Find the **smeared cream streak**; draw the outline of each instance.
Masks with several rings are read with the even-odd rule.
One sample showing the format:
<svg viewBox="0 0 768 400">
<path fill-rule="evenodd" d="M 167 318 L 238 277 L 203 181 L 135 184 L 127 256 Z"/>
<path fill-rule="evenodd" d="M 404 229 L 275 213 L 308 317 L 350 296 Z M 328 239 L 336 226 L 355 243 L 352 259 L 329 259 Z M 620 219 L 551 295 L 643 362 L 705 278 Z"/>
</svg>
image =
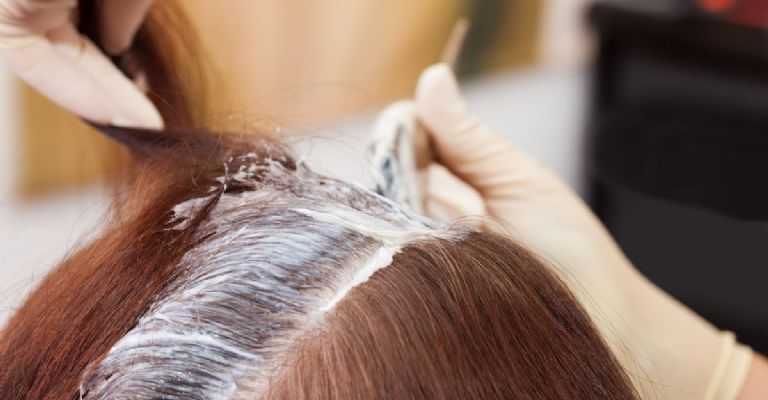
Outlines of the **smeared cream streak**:
<svg viewBox="0 0 768 400">
<path fill-rule="evenodd" d="M 357 286 L 368 281 L 373 274 L 379 270 L 388 266 L 392 263 L 393 257 L 402 248 L 384 245 L 377 250 L 374 254 L 354 275 L 351 281 L 339 289 L 335 295 L 325 305 L 320 308 L 320 312 L 326 312 L 334 308 L 338 302 L 345 298 L 350 291 Z"/>
<path fill-rule="evenodd" d="M 99 365 L 89 366 L 81 385 L 81 398 L 241 399 L 258 397 L 265 389 L 271 373 L 281 363 L 283 353 L 313 324 L 321 321 L 317 316 L 330 311 L 356 287 L 366 282 L 378 271 L 389 266 L 397 253 L 411 241 L 436 235 L 440 228 L 437 224 L 359 186 L 320 176 L 300 165 L 294 171 L 269 158 L 262 159 L 252 153 L 228 159 L 223 177 L 214 180 L 211 195 L 191 199 L 174 207 L 171 229 L 182 229 L 212 201 L 217 201 L 195 233 L 196 240 L 176 268 L 178 275 L 128 334 L 116 343 Z M 232 193 L 226 191 L 233 186 L 245 190 Z"/>
</svg>

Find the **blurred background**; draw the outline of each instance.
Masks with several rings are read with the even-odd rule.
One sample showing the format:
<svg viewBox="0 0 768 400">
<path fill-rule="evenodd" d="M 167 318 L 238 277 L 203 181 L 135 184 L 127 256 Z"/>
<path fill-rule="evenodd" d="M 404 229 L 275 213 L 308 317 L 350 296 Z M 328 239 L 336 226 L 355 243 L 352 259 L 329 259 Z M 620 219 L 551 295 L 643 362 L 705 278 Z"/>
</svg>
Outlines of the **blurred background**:
<svg viewBox="0 0 768 400">
<path fill-rule="evenodd" d="M 199 33 L 205 50 L 199 59 L 210 60 L 216 72 L 209 118 L 236 132 L 270 131 L 295 139 L 298 152 L 322 172 L 353 181 L 366 178 L 361 152 L 376 112 L 390 101 L 410 98 L 421 69 L 438 61 L 455 20 L 465 15 L 472 22 L 458 68 L 469 108 L 498 132 L 549 166 L 590 202 L 637 267 L 666 290 L 724 329 L 735 330 L 742 340 L 768 353 L 768 137 L 768 0 L 418 0 L 296 0 L 231 0 L 227 3 L 191 0 L 182 3 Z M 0 324 L 34 285 L 66 252 L 95 233 L 111 196 L 106 184 L 126 165 L 122 151 L 14 79 L 6 70 L 0 70 L 0 289 Z"/>
</svg>

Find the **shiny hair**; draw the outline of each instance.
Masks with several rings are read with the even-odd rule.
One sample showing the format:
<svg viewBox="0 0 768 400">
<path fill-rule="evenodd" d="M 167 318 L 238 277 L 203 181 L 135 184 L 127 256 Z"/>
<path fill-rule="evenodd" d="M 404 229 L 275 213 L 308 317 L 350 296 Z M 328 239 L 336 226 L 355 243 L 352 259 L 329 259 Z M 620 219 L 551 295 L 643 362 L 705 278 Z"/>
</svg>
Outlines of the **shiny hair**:
<svg viewBox="0 0 768 400">
<path fill-rule="evenodd" d="M 109 134 L 127 140 L 139 157 L 134 175 L 124 185 L 100 236 L 72 254 L 51 271 L 13 316 L 0 335 L 0 398 L 60 399 L 95 398 L 225 399 L 438 398 L 473 399 L 638 399 L 634 388 L 582 307 L 550 268 L 529 250 L 501 234 L 467 226 L 442 226 L 364 188 L 316 174 L 300 163 L 278 142 L 269 138 L 217 135 L 185 129 L 159 133 L 111 128 Z"/>
</svg>

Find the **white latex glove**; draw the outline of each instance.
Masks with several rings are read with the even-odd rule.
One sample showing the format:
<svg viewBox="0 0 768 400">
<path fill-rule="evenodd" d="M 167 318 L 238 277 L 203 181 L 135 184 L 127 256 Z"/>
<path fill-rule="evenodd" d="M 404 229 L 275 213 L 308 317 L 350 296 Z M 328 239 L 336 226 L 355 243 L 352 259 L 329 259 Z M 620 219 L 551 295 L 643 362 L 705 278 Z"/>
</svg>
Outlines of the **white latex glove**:
<svg viewBox="0 0 768 400">
<path fill-rule="evenodd" d="M 732 399 L 737 395 L 749 367 L 751 353 L 748 348 L 734 343 L 732 334 L 724 334 L 651 283 L 632 266 L 604 227 L 580 198 L 548 170 L 504 140 L 468 114 L 451 71 L 446 65 L 439 64 L 426 70 L 420 79 L 415 100 L 416 115 L 431 132 L 438 161 L 480 194 L 488 214 L 504 223 L 514 237 L 553 263 L 590 313 L 617 356 L 632 378 L 644 398 L 673 399 Z M 429 178 L 428 197 L 444 198 L 461 197 L 458 193 L 444 194 L 446 185 L 433 183 L 443 178 Z"/>
<path fill-rule="evenodd" d="M 98 123 L 110 123 L 115 125 L 151 128 L 161 128 L 163 124 L 159 114 L 154 106 L 132 81 L 126 78 L 93 43 L 79 34 L 71 19 L 78 4 L 77 0 L 0 0 L 0 57 L 11 70 L 23 80 L 56 103 L 82 117 Z M 100 26 L 100 36 L 105 49 L 115 56 L 127 50 L 151 5 L 152 0 L 97 0 Z"/>
</svg>

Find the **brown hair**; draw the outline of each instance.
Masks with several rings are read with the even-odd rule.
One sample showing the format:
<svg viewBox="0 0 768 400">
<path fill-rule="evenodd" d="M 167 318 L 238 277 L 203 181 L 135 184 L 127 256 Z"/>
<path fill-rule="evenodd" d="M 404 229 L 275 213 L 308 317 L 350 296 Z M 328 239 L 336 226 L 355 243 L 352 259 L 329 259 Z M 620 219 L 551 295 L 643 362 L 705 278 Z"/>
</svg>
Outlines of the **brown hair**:
<svg viewBox="0 0 768 400">
<path fill-rule="evenodd" d="M 267 387 L 236 391 L 235 398 L 263 397 L 276 399 L 377 398 L 503 398 L 526 399 L 586 398 L 635 399 L 639 396 L 583 309 L 553 272 L 528 250 L 500 234 L 464 229 L 458 235 L 423 237 L 406 243 L 389 265 L 355 288 L 320 319 L 310 319 L 317 300 L 327 297 L 327 287 L 338 287 L 344 265 L 359 265 L 358 253 L 378 246 L 368 238 L 342 230 L 333 239 L 334 246 L 300 261 L 301 246 L 332 230 L 332 225 L 320 224 L 315 233 L 309 220 L 292 214 L 272 226 L 275 230 L 291 224 L 306 228 L 307 236 L 295 236 L 296 266 L 283 266 L 269 258 L 269 267 L 282 268 L 274 278 L 277 286 L 257 289 L 260 296 L 277 297 L 282 290 L 292 290 L 304 303 L 251 304 L 237 310 L 237 305 L 254 299 L 242 297 L 244 288 L 217 293 L 217 301 L 224 296 L 241 296 L 237 302 L 220 303 L 244 319 L 250 342 L 231 337 L 241 350 L 269 354 L 273 369 L 257 372 L 266 376 Z M 268 229 L 267 217 L 279 215 L 282 196 L 291 196 L 319 207 L 330 201 L 359 213 L 378 208 L 400 215 L 393 205 L 343 183 L 308 174 L 275 141 L 217 136 L 185 130 L 176 132 L 174 141 L 153 141 L 115 203 L 115 210 L 102 234 L 63 261 L 40 284 L 0 333 L 0 398 L 69 399 L 99 395 L 92 382 L 134 378 L 97 371 L 117 342 L 141 326 L 153 307 L 174 295 L 199 265 L 214 263 L 209 258 L 190 256 L 236 229 Z M 217 379 L 213 366 L 182 360 L 184 373 L 135 386 L 125 393 L 142 398 L 203 398 L 210 388 L 202 383 Z M 169 84 L 176 58 L 141 58 L 141 63 L 155 86 L 176 89 L 152 92 L 165 97 L 159 106 L 172 127 L 194 126 L 194 114 L 181 84 Z M 223 200 L 268 189 L 280 194 L 260 202 L 224 207 Z M 162 32 L 157 19 L 149 18 L 137 46 L 162 53 L 152 40 Z M 180 225 L 174 218 L 176 205 L 191 200 L 198 205 Z M 218 313 L 191 308 L 197 319 L 225 326 L 232 320 L 217 321 Z M 285 181 L 268 174 L 268 168 L 287 172 Z M 344 197 L 323 188 L 343 185 Z M 115 134 L 152 135 L 148 132 L 115 130 Z M 228 173 L 238 169 L 249 173 L 246 180 Z M 217 223 L 234 211 L 230 226 Z M 244 154 L 254 159 L 253 164 L 240 164 Z M 294 315 L 295 319 L 275 319 L 275 315 Z M 213 247 L 212 253 L 224 253 L 224 246 Z M 246 388 L 247 373 L 237 384 Z M 241 353 L 221 355 L 225 361 Z M 246 241 L 242 248 L 259 248 Z M 272 344 L 277 337 L 283 347 Z"/>
<path fill-rule="evenodd" d="M 306 337 L 294 348 L 269 398 L 282 399 L 388 399 L 633 399 L 637 397 L 626 377 L 585 313 L 559 279 L 528 250 L 497 234 L 473 232 L 461 241 L 427 240 L 405 248 L 390 267 L 381 271 L 369 282 L 352 293 L 329 318 L 327 324 Z"/>
</svg>

